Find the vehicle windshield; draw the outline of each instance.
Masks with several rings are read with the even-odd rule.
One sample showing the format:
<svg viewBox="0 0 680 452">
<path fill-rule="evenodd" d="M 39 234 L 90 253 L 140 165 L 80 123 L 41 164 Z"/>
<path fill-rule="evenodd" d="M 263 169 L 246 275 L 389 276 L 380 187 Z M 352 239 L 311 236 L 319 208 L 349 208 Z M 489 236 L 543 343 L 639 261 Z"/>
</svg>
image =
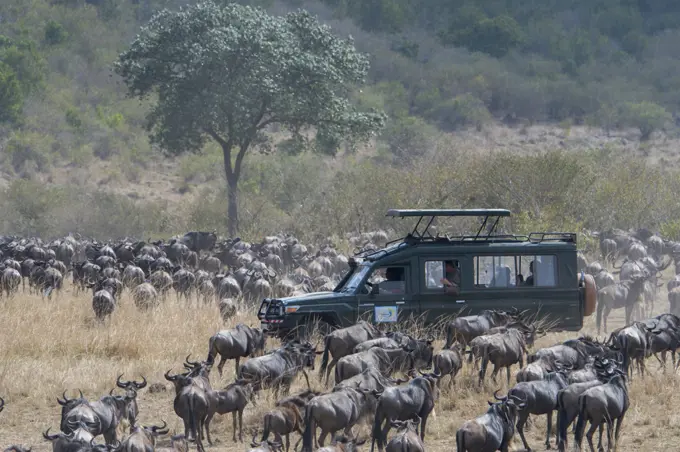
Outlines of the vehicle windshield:
<svg viewBox="0 0 680 452">
<path fill-rule="evenodd" d="M 336 289 L 337 292 L 348 293 L 353 293 L 355 292 L 366 275 L 370 270 L 370 265 L 361 265 L 356 268 L 354 272 L 342 287 Z"/>
</svg>

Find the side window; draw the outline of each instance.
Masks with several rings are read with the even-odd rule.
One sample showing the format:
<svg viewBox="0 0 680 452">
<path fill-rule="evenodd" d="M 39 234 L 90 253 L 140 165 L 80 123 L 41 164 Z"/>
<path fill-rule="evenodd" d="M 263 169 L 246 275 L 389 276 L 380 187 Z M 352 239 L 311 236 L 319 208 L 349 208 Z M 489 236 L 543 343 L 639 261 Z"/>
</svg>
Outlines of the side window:
<svg viewBox="0 0 680 452">
<path fill-rule="evenodd" d="M 459 260 L 455 259 L 446 260 L 425 261 L 425 287 L 429 290 L 433 290 L 444 289 L 445 284 L 448 286 L 452 286 L 460 287 L 461 281 L 461 266 Z"/>
<path fill-rule="evenodd" d="M 548 287 L 555 287 L 557 284 L 557 257 L 553 255 L 540 255 L 536 256 L 521 256 L 521 268 L 525 273 L 525 286 Z"/>
<path fill-rule="evenodd" d="M 475 287 L 482 288 L 512 288 L 517 286 L 519 278 L 520 286 L 522 281 L 517 275 L 516 260 L 515 256 L 478 256 L 474 258 L 474 273 Z"/>
<path fill-rule="evenodd" d="M 373 287 L 377 285 L 378 294 L 406 294 L 407 270 L 406 266 L 386 266 L 376 268 L 368 279 L 369 287 L 374 291 Z"/>
<path fill-rule="evenodd" d="M 439 289 L 443 288 L 443 284 L 441 281 L 444 277 L 444 265 L 443 261 L 425 261 L 425 278 L 426 288 L 430 290 L 435 289 Z"/>
</svg>

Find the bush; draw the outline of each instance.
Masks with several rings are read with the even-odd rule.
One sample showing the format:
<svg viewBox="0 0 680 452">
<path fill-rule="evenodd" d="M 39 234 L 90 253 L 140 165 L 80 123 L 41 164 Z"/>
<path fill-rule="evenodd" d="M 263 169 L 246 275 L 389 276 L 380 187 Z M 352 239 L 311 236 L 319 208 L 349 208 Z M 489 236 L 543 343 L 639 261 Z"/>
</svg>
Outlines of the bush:
<svg viewBox="0 0 680 452">
<path fill-rule="evenodd" d="M 634 127 L 638 128 L 641 133 L 641 140 L 648 140 L 653 132 L 664 127 L 668 122 L 672 120 L 672 115 L 666 111 L 664 107 L 654 103 L 645 101 L 637 103 L 626 103 L 622 106 L 620 116 L 622 125 Z"/>
<path fill-rule="evenodd" d="M 399 162 L 408 161 L 420 157 L 432 148 L 437 132 L 436 128 L 432 126 L 420 118 L 412 116 L 407 116 L 403 118 L 393 118 L 387 124 L 381 135 L 382 139 L 387 145 L 390 152 Z"/>
<path fill-rule="evenodd" d="M 479 130 L 492 119 L 488 110 L 482 101 L 470 94 L 463 94 L 443 103 L 437 105 L 429 115 L 432 119 L 438 121 L 440 127 L 446 130 L 455 130 L 467 126 L 474 126 Z"/>
</svg>

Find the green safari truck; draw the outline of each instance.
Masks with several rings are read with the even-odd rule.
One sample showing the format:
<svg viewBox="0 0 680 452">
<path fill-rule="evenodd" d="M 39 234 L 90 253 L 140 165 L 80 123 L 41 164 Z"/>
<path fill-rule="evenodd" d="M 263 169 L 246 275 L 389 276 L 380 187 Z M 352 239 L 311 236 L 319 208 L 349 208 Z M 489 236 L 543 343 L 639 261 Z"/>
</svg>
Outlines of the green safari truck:
<svg viewBox="0 0 680 452">
<path fill-rule="evenodd" d="M 495 234 L 500 219 L 512 215 L 508 209 L 432 209 L 428 210 L 392 209 L 386 215 L 397 218 L 419 218 L 413 230 L 403 238 L 388 243 L 384 249 L 362 253 L 350 259 L 350 269 L 332 292 L 311 293 L 301 296 L 263 299 L 257 314 L 262 326 L 270 334 L 284 338 L 294 332 L 302 335 L 314 324 L 324 327 L 346 327 L 362 319 L 378 323 L 394 323 L 413 316 L 432 324 L 445 316 L 474 314 L 490 309 L 529 311 L 547 315 L 555 325 L 553 331 L 577 331 L 582 328 L 584 316 L 584 275 L 577 272 L 577 234 L 561 232 L 540 232 L 523 235 Z M 431 235 L 430 228 L 436 217 L 472 217 L 480 217 L 481 225 L 475 234 L 452 237 Z"/>
</svg>

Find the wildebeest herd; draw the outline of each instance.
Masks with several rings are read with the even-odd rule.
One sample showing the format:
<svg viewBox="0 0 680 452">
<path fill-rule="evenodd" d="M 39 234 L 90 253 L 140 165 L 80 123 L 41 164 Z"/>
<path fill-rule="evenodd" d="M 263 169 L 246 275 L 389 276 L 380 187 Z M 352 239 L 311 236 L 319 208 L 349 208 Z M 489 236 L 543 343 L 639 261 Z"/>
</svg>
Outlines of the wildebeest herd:
<svg viewBox="0 0 680 452">
<path fill-rule="evenodd" d="M 626 326 L 615 330 L 602 341 L 586 335 L 534 350 L 534 339 L 547 333 L 542 322 L 514 309 L 454 318 L 444 325 L 445 341 L 441 350 L 434 348 L 440 331 L 431 330 L 421 336 L 393 329 L 388 332 L 365 322 L 330 332 L 314 344 L 304 340 L 284 340 L 267 352 L 267 337 L 261 329 L 240 323 L 206 338 L 207 356 L 202 362 L 185 358 L 183 373 L 165 372 L 165 378 L 174 388 L 174 411 L 184 424 L 184 434 L 172 436 L 169 450 L 186 451 L 193 443 L 200 450 L 213 443 L 209 425 L 216 414 L 233 413 L 232 441 L 243 441 L 243 414 L 248 406 L 257 404 L 265 390 L 272 390 L 276 400 L 253 433 L 250 449 L 264 452 L 293 449 L 350 452 L 369 442 L 371 450 L 425 451 L 427 422 L 434 414 L 442 392 L 455 394 L 456 378 L 464 368 L 478 370 L 477 386 L 487 388 L 487 366 L 493 363 L 492 382 L 500 370 L 506 369 L 507 392 L 501 396 L 496 389 L 485 413 L 462 424 L 451 436 L 459 451 L 507 451 L 517 431 L 525 449 L 531 449 L 524 432 L 532 417 L 547 416 L 546 446 L 566 450 L 570 441 L 580 449 L 584 435 L 594 452 L 593 435 L 599 433 L 598 449 L 613 450 L 630 403 L 627 386 L 631 378 L 645 378 L 647 359 L 654 356 L 665 369 L 669 352 L 675 370 L 680 363 L 674 355 L 680 346 L 680 275 L 668 281 L 669 312 L 652 317 L 662 272 L 674 263 L 680 271 L 680 245 L 644 231 L 613 231 L 600 232 L 601 264 L 579 256 L 579 268 L 593 276 L 598 288 L 597 327 L 606 329 L 606 318 L 612 309 L 626 308 Z M 146 312 L 163 302 L 172 288 L 178 300 L 215 304 L 226 323 L 235 313 L 238 299 L 250 308 L 263 297 L 332 289 L 347 268 L 347 258 L 329 242 L 317 247 L 304 245 L 289 235 L 270 236 L 255 244 L 236 239 L 219 241 L 214 233 L 193 232 L 171 240 L 152 242 L 126 240 L 104 243 L 72 236 L 52 241 L 6 237 L 0 239 L 2 262 L 0 282 L 6 298 L 22 290 L 35 292 L 48 299 L 59 294 L 70 272 L 75 290 L 91 290 L 94 316 L 102 322 L 115 313 L 121 294 L 128 290 L 136 307 Z M 157 439 L 170 433 L 166 423 L 139 426 L 137 393 L 147 387 L 146 379 L 125 381 L 122 374 L 114 384 L 123 394 L 111 392 L 98 399 L 69 398 L 65 391 L 60 397 L 61 419 L 58 433 L 43 432 L 55 452 L 95 451 L 155 451 Z M 221 390 L 212 388 L 211 372 L 215 363 L 221 378 L 227 360 L 235 360 L 235 380 Z M 354 246 L 381 246 L 387 239 L 386 233 L 378 232 L 350 238 Z M 321 390 L 312 389 L 309 373 L 317 367 Z M 290 395 L 291 386 L 301 375 L 306 389 Z M 11 407 L 0 397 L 0 412 L 11 415 Z M 511 366 L 519 365 L 512 384 Z"/>
</svg>

